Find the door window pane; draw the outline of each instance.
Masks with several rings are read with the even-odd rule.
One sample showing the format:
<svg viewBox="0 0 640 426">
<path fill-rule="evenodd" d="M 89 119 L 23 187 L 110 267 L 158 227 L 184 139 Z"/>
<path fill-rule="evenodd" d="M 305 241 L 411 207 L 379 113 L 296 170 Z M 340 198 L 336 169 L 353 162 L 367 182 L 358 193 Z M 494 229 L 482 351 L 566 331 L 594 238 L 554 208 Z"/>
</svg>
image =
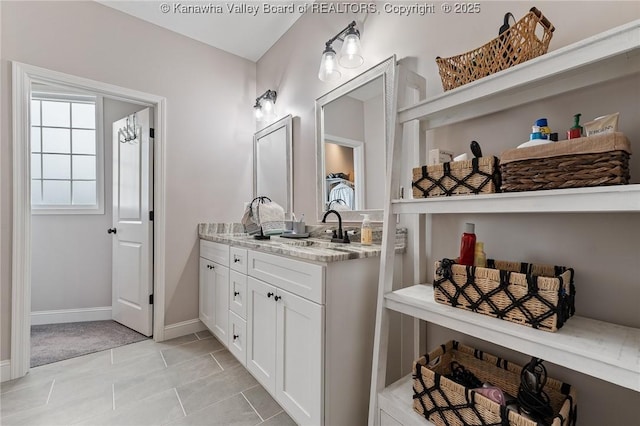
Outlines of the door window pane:
<svg viewBox="0 0 640 426">
<path fill-rule="evenodd" d="M 70 152 L 70 129 L 44 128 L 42 130 L 42 144 L 43 152 L 68 153 Z"/>
<path fill-rule="evenodd" d="M 45 180 L 43 183 L 43 204 L 70 204 L 71 200 L 71 192 L 70 181 L 49 181 Z"/>
<path fill-rule="evenodd" d="M 31 100 L 31 108 L 30 112 L 31 118 L 31 124 L 34 125 L 40 125 L 41 120 L 40 113 L 40 101 L 35 100 Z"/>
<path fill-rule="evenodd" d="M 92 205 L 96 204 L 97 200 L 96 191 L 96 181 L 75 181 L 72 183 L 73 191 L 73 205 Z"/>
<path fill-rule="evenodd" d="M 31 157 L 31 177 L 34 179 L 38 179 L 42 178 L 41 173 L 41 154 L 32 154 Z"/>
<path fill-rule="evenodd" d="M 31 130 L 31 151 L 34 152 L 41 152 L 41 128 L 39 127 L 32 127 Z"/>
<path fill-rule="evenodd" d="M 96 179 L 96 156 L 87 156 L 73 155 L 72 158 L 73 179 Z"/>
<path fill-rule="evenodd" d="M 72 152 L 75 154 L 96 154 L 96 149 L 95 130 L 82 130 L 72 129 Z"/>
<path fill-rule="evenodd" d="M 72 127 L 77 128 L 95 128 L 95 104 L 73 103 L 72 106 Z"/>
<path fill-rule="evenodd" d="M 68 102 L 42 101 L 42 126 L 66 127 L 70 127 L 70 105 Z"/>
<path fill-rule="evenodd" d="M 44 154 L 42 159 L 43 163 L 43 179 L 71 179 L 71 171 L 70 156 L 66 155 Z"/>
<path fill-rule="evenodd" d="M 42 182 L 43 181 L 34 179 L 31 183 L 31 200 L 32 204 L 42 204 Z"/>
</svg>

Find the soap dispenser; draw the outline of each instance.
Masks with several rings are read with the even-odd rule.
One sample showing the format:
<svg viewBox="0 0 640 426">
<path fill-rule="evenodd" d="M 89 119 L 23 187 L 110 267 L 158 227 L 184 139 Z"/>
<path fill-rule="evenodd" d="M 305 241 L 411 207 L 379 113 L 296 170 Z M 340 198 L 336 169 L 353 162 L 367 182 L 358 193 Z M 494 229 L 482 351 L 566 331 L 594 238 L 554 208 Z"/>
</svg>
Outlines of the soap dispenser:
<svg viewBox="0 0 640 426">
<path fill-rule="evenodd" d="M 363 218 L 361 229 L 361 245 L 372 245 L 372 228 L 369 214 L 362 214 Z"/>
</svg>

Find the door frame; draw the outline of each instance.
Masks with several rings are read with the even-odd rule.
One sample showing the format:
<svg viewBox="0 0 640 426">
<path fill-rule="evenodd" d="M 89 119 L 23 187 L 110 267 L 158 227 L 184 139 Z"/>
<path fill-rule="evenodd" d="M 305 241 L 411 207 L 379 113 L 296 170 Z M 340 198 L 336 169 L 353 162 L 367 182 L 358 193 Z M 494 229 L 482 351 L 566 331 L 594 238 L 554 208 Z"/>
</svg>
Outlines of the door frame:
<svg viewBox="0 0 640 426">
<path fill-rule="evenodd" d="M 29 371 L 30 359 L 31 269 L 31 260 L 30 127 L 29 114 L 32 83 L 57 84 L 76 88 L 96 93 L 105 97 L 154 108 L 154 180 L 153 283 L 154 294 L 153 317 L 153 337 L 155 341 L 164 341 L 165 293 L 165 274 L 164 267 L 166 256 L 165 250 L 166 202 L 166 98 L 160 96 L 55 71 L 23 63 L 12 61 L 12 123 L 13 127 L 12 212 L 12 296 L 11 329 L 11 379 L 22 377 Z"/>
</svg>

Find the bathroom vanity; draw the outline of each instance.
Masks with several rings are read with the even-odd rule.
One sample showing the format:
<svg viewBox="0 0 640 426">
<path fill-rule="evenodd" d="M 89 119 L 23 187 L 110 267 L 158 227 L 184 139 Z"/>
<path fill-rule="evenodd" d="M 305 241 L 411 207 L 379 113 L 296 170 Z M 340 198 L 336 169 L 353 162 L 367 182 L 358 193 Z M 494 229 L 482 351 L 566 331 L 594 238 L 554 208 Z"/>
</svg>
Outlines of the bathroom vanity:
<svg viewBox="0 0 640 426">
<path fill-rule="evenodd" d="M 275 236 L 263 242 L 242 234 L 209 232 L 204 224 L 200 226 L 200 319 L 207 327 L 254 376 L 299 425 L 353 425 L 366 423 L 373 343 L 379 264 L 380 245 L 339 244 L 323 239 L 289 240 Z"/>
</svg>

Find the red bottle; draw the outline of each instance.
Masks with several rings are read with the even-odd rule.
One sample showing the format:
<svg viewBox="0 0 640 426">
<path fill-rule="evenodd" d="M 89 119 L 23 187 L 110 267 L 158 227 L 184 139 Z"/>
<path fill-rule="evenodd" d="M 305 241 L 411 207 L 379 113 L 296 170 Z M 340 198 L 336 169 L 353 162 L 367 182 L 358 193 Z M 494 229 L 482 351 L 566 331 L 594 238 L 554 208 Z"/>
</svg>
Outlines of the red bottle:
<svg viewBox="0 0 640 426">
<path fill-rule="evenodd" d="M 462 265 L 466 265 L 473 266 L 474 262 L 474 256 L 476 240 L 475 229 L 475 225 L 472 223 L 465 223 L 465 228 L 464 232 L 462 236 L 460 248 L 460 254 L 458 263 Z"/>
</svg>

